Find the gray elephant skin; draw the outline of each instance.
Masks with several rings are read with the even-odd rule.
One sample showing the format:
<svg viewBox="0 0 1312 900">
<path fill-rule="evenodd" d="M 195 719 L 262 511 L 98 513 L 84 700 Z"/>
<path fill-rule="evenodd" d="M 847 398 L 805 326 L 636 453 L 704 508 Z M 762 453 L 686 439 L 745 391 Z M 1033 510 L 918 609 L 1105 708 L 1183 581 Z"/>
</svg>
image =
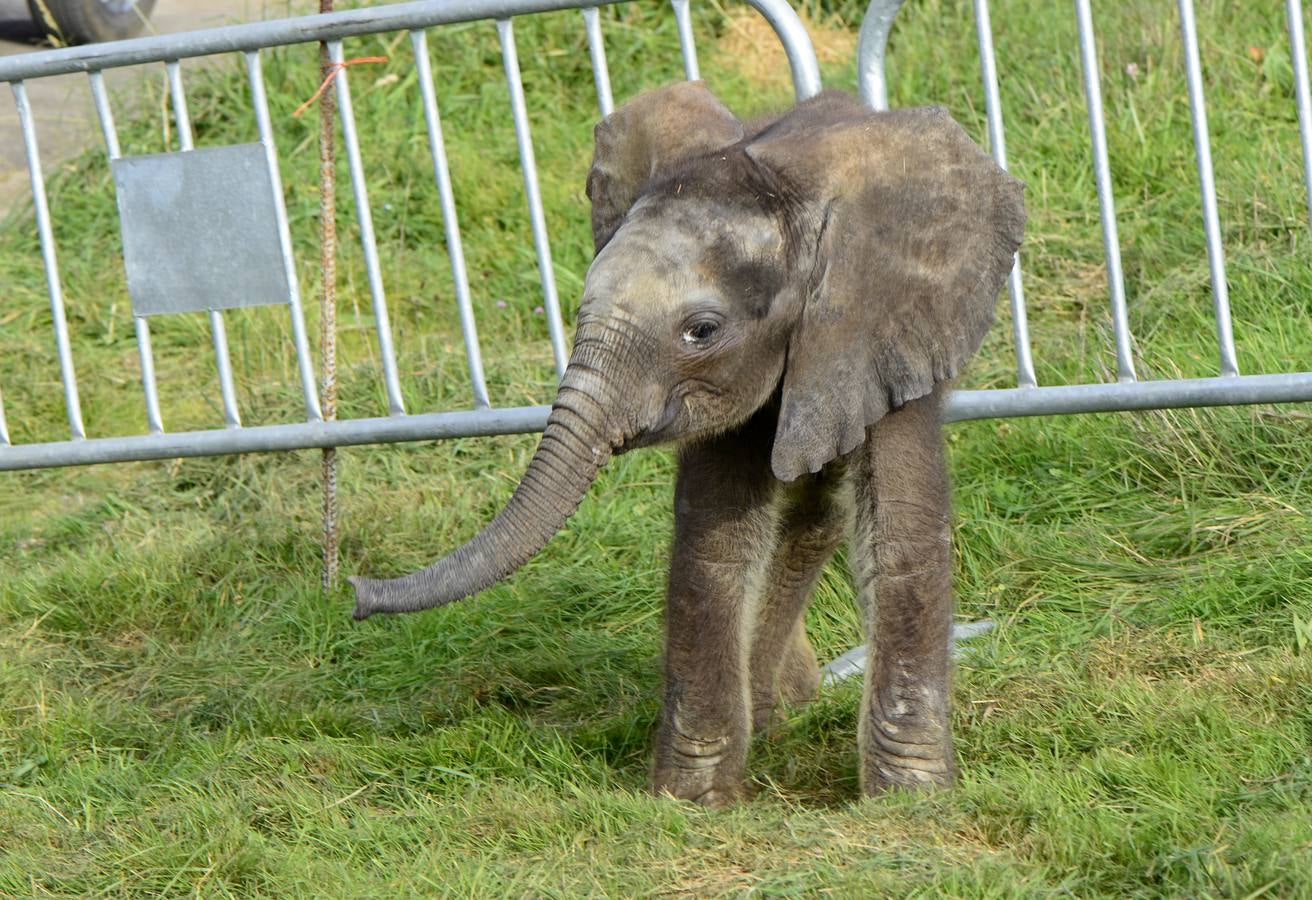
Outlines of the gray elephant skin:
<svg viewBox="0 0 1312 900">
<path fill-rule="evenodd" d="M 657 443 L 678 443 L 674 533 L 667 597 L 663 707 L 655 739 L 652 789 L 715 808 L 744 796 L 745 762 L 751 733 L 766 726 L 778 701 L 808 701 L 820 685 L 817 661 L 803 629 L 803 614 L 822 567 L 845 535 L 873 652 L 859 711 L 860 776 L 863 791 L 950 784 L 955 770 L 949 723 L 951 592 L 950 507 L 940 415 L 950 381 L 982 342 L 1024 231 L 1022 185 L 994 164 L 941 108 L 873 112 L 842 92 L 826 92 L 765 121 L 743 124 L 698 81 L 641 94 L 598 124 L 588 182 L 596 256 L 586 278 L 574 346 L 538 449 L 508 504 L 479 534 L 427 569 L 393 580 L 354 579 L 357 617 L 428 609 L 477 593 L 518 569 L 563 526 L 610 455 Z"/>
</svg>

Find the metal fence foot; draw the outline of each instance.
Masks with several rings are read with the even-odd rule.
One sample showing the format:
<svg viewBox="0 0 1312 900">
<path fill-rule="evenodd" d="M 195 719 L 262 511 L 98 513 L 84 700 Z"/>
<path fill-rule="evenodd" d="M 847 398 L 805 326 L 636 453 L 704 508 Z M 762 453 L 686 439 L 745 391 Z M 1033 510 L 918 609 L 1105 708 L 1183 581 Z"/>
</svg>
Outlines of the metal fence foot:
<svg viewBox="0 0 1312 900">
<path fill-rule="evenodd" d="M 822 667 L 822 683 L 826 685 L 836 684 L 863 673 L 866 667 L 868 656 L 868 646 L 863 644 L 854 647 Z M 985 619 L 968 623 L 955 624 L 952 631 L 953 657 L 959 659 L 968 653 L 970 649 L 959 646 L 962 641 L 971 639 L 991 631 L 996 624 L 993 620 Z"/>
</svg>

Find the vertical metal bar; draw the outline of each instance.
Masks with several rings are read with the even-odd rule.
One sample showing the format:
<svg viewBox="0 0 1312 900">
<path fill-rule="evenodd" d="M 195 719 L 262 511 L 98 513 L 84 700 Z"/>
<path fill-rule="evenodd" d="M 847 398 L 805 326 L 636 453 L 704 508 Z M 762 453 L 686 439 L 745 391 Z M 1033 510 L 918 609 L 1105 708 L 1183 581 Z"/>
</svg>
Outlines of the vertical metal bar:
<svg viewBox="0 0 1312 900">
<path fill-rule="evenodd" d="M 134 315 L 133 319 L 141 367 L 141 376 L 145 398 L 148 429 L 150 433 L 164 433 L 159 402 L 151 341 L 151 336 L 147 318 Z"/>
<path fill-rule="evenodd" d="M 150 433 L 163 433 L 163 429 L 148 321 L 145 317 L 133 315 L 139 355 L 148 429 Z M 122 156 L 113 117 L 112 110 L 102 73 L 96 69 L 88 73 L 93 98 L 109 159 L 114 160 Z"/>
<path fill-rule="evenodd" d="M 1287 0 L 1286 13 L 1294 75 L 1296 100 L 1298 113 L 1309 221 L 1312 224 L 1312 92 L 1309 88 L 1309 80 L 1307 54 L 1304 36 L 1303 18 L 1300 0 Z"/>
<path fill-rule="evenodd" d="M 16 102 L 29 170 L 34 209 L 46 277 L 67 415 L 72 438 L 76 440 L 86 438 L 73 361 L 47 198 L 37 142 L 34 120 L 24 82 L 20 80 L 10 83 Z"/>
<path fill-rule="evenodd" d="M 208 312 L 219 380 L 225 424 L 228 427 L 242 427 L 236 403 L 235 387 L 230 358 L 224 318 L 220 310 L 209 310 Z"/>
<path fill-rule="evenodd" d="M 861 98 L 869 106 L 878 111 L 888 110 L 887 84 L 885 66 L 887 44 L 894 18 L 905 0 L 871 0 L 861 23 L 858 47 L 858 79 Z"/>
<path fill-rule="evenodd" d="M 685 73 L 687 80 L 696 80 L 700 78 L 690 13 L 689 0 L 671 0 L 672 5 L 676 20 Z"/>
<path fill-rule="evenodd" d="M 1005 141 L 992 33 L 987 0 L 974 0 L 974 5 L 982 78 L 985 94 L 990 149 L 993 158 L 1001 168 L 1007 169 Z M 1013 335 L 1017 364 L 1017 379 L 1019 387 L 1036 387 L 1037 381 L 1033 366 L 1019 258 L 1017 253 L 1008 281 L 1013 328 Z"/>
<path fill-rule="evenodd" d="M 165 64 L 178 137 L 180 150 L 185 152 L 193 149 L 194 145 L 184 89 L 181 81 L 180 64 L 178 60 L 167 60 Z"/>
<path fill-rule="evenodd" d="M 413 30 L 411 37 L 417 68 L 417 74 L 425 115 L 434 174 L 439 193 L 446 242 L 476 409 L 490 407 L 483 367 L 475 317 L 473 312 L 461 237 L 443 137 L 439 110 L 437 105 L 425 31 Z"/>
<path fill-rule="evenodd" d="M 242 427 L 237 406 L 236 393 L 224 318 L 220 310 L 210 309 L 208 313 L 219 381 L 225 425 L 229 427 Z M 185 153 L 194 149 L 193 137 L 180 70 L 180 64 L 176 59 L 165 62 L 180 150 Z"/>
<path fill-rule="evenodd" d="M 1233 338 L 1215 187 L 1193 4 L 1192 0 L 1178 0 L 1187 81 L 1190 103 L 1205 232 L 1213 294 L 1213 303 L 1219 347 L 1221 376 L 1239 375 Z"/>
<path fill-rule="evenodd" d="M 589 48 L 599 109 L 602 117 L 608 116 L 613 110 L 613 100 L 598 7 L 587 7 L 582 10 Z"/>
<path fill-rule="evenodd" d="M 121 153 L 113 118 L 112 110 L 104 82 L 103 73 L 97 69 L 88 73 L 94 103 L 105 142 L 108 156 L 112 160 L 120 157 Z"/>
<path fill-rule="evenodd" d="M 0 395 L 0 446 L 10 446 L 11 444 L 6 420 L 2 395 Z"/>
<path fill-rule="evenodd" d="M 276 223 L 279 231 L 280 250 L 289 291 L 288 304 L 307 421 L 321 421 L 322 417 L 307 339 L 285 206 L 275 143 L 270 119 L 259 51 L 248 51 L 244 53 L 252 95 L 252 102 L 261 143 L 265 148 L 274 194 Z"/>
<path fill-rule="evenodd" d="M 370 290 L 390 415 L 403 415 L 405 411 L 397 371 L 397 367 L 371 212 L 361 158 L 357 132 L 341 41 L 328 41 L 330 59 L 339 69 L 334 80 L 345 149 L 347 153 L 367 278 Z"/>
<path fill-rule="evenodd" d="M 1099 205 L 1109 293 L 1116 347 L 1118 382 L 1131 382 L 1136 380 L 1133 362 L 1115 208 L 1108 158 L 1105 125 L 1100 86 L 1100 74 L 1094 36 L 1090 0 L 1075 0 L 1086 100 Z"/>
<path fill-rule="evenodd" d="M 546 225 L 537 177 L 536 166 L 511 19 L 498 19 L 496 23 L 502 51 L 504 69 L 508 86 L 540 276 L 549 333 L 558 376 L 563 375 L 567 359 L 567 354 Z"/>
</svg>

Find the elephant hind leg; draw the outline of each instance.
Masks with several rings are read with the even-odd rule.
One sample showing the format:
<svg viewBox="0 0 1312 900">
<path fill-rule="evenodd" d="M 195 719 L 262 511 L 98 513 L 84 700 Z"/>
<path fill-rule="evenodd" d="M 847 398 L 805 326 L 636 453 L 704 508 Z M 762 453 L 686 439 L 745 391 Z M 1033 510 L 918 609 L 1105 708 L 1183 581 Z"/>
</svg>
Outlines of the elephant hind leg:
<svg viewBox="0 0 1312 900">
<path fill-rule="evenodd" d="M 806 635 L 804 624 L 799 618 L 786 649 L 777 678 L 779 698 L 790 704 L 808 703 L 817 697 L 821 681 L 821 671 L 814 651 Z"/>
<path fill-rule="evenodd" d="M 750 659 L 753 725 L 757 730 L 767 727 L 779 699 L 792 703 L 803 703 L 815 698 L 821 679 L 818 663 L 804 630 L 804 613 L 821 572 L 844 535 L 850 514 L 842 464 L 833 464 L 824 474 L 797 488 L 781 523 L 779 540 L 772 557 L 758 615 Z"/>
</svg>

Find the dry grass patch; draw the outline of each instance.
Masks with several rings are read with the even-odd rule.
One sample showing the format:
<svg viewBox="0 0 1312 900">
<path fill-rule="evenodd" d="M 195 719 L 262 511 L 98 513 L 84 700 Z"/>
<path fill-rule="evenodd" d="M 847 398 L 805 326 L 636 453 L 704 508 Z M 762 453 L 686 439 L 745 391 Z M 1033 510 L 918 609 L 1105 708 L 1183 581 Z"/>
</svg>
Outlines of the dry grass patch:
<svg viewBox="0 0 1312 900">
<path fill-rule="evenodd" d="M 766 20 L 753 9 L 744 6 L 727 12 L 724 21 L 724 29 L 715 46 L 716 63 L 741 75 L 751 84 L 764 88 L 787 90 L 792 84 L 787 57 L 774 30 Z M 832 16 L 814 17 L 803 8 L 798 13 L 811 39 L 821 67 L 849 65 L 855 54 L 857 35 Z"/>
</svg>

